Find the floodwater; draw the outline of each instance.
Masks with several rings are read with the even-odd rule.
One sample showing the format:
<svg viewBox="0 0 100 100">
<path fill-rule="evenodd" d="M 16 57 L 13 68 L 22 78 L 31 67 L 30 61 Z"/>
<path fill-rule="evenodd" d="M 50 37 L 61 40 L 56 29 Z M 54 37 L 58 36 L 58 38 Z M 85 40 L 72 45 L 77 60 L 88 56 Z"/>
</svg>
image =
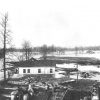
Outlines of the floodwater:
<svg viewBox="0 0 100 100">
<path fill-rule="evenodd" d="M 78 74 L 78 79 L 82 79 L 83 77 L 82 78 L 80 73 L 83 72 L 91 73 L 92 74 L 91 77 L 85 79 L 89 79 L 96 80 L 100 81 L 100 68 L 96 67 L 98 66 L 89 65 L 85 65 L 87 66 L 83 65 L 85 66 L 78 65 L 79 75 Z M 56 71 L 55 77 L 58 78 L 65 77 L 65 75 L 59 73 L 66 73 L 63 71 L 58 71 L 57 73 Z M 75 74 L 72 74 L 71 73 L 70 78 L 77 79 L 77 73 L 73 73 Z M 64 63 L 64 67 L 65 69 L 65 65 Z M 75 66 L 74 63 L 73 66 Z"/>
<path fill-rule="evenodd" d="M 63 56 L 68 57 L 93 57 L 99 59 L 100 59 L 100 51 L 96 51 L 96 52 L 92 54 L 82 53 L 78 53 L 76 56 L 75 52 L 67 52 L 63 55 L 54 55 L 57 56 L 61 56 L 65 57 Z M 97 68 L 97 66 L 83 66 L 79 65 L 78 67 L 79 71 L 83 72 L 82 71 L 88 72 L 91 71 L 95 71 L 99 73 L 100 73 L 100 68 Z M 18 61 L 18 55 L 20 54 L 21 56 L 21 53 L 16 53 L 12 56 L 10 57 L 14 59 L 12 60 Z M 96 80 L 100 80 L 100 75 L 98 74 L 95 75 L 90 78 L 91 79 Z M 61 73 L 59 72 L 55 72 L 55 77 L 58 78 L 64 77 L 64 75 L 58 73 Z M 74 79 L 78 78 L 77 77 L 75 73 L 74 75 L 69 76 Z M 40 55 L 33 55 L 33 57 L 38 59 L 38 58 L 42 56 Z M 0 72 L 0 79 L 3 79 L 3 72 Z M 2 62 L 0 59 L 0 69 L 2 69 Z M 79 78 L 83 78 L 81 77 L 79 76 Z"/>
<path fill-rule="evenodd" d="M 78 65 L 78 70 L 81 72 L 92 72 L 90 71 L 95 72 L 99 73 L 94 75 L 90 78 L 87 79 L 97 80 L 100 81 L 100 68 L 99 68 L 96 66 L 93 65 L 89 66 L 91 65 L 84 66 Z M 91 58 L 92 57 L 100 60 L 100 51 L 96 51 L 92 54 L 86 53 L 86 51 L 83 53 L 78 53 L 76 56 L 75 52 L 67 52 L 63 55 L 58 55 L 56 56 L 69 57 L 90 57 Z M 58 78 L 64 77 L 64 75 L 59 74 L 60 72 L 61 71 L 57 72 L 56 73 L 55 77 Z M 77 77 L 77 76 L 75 73 L 74 75 L 70 75 L 71 78 L 76 79 Z M 82 79 L 82 76 L 81 78 L 79 74 L 78 78 L 81 79 Z M 74 63 L 73 66 L 74 68 Z M 64 67 L 65 67 L 65 66 L 64 65 Z"/>
</svg>

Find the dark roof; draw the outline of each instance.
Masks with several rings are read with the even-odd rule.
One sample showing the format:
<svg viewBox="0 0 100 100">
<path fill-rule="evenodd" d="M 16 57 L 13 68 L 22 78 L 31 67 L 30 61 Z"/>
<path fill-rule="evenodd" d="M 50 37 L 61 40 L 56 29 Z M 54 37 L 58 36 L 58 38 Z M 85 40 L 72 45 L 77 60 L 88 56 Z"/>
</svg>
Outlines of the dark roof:
<svg viewBox="0 0 100 100">
<path fill-rule="evenodd" d="M 47 67 L 52 66 L 56 66 L 56 63 L 52 60 L 27 60 L 29 61 L 25 61 L 15 62 L 9 62 L 12 64 L 16 67 L 42 67 L 43 66 L 44 67 L 49 66 Z"/>
<path fill-rule="evenodd" d="M 62 71 L 71 72 L 79 71 L 78 70 L 77 68 L 58 68 L 56 67 L 57 72 L 58 71 Z"/>
<path fill-rule="evenodd" d="M 6 71 L 7 70 L 12 70 L 16 68 L 14 67 L 8 67 L 10 68 L 5 68 Z M 0 71 L 3 71 L 4 69 L 1 69 Z"/>
</svg>

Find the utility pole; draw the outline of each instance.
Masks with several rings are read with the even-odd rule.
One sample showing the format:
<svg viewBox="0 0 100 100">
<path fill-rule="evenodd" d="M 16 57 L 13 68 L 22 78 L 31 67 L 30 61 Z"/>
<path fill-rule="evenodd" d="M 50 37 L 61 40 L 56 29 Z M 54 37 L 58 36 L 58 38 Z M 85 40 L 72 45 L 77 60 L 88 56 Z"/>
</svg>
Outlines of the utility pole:
<svg viewBox="0 0 100 100">
<path fill-rule="evenodd" d="M 76 65 L 77 69 L 77 83 L 78 81 L 78 73 L 79 75 L 78 68 L 78 64 Z"/>
</svg>

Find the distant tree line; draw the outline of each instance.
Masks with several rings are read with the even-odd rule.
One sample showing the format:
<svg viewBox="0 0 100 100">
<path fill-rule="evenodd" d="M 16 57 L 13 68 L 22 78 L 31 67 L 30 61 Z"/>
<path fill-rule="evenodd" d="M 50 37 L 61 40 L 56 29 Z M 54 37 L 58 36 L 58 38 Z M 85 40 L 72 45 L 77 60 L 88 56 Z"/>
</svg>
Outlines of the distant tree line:
<svg viewBox="0 0 100 100">
<path fill-rule="evenodd" d="M 56 53 L 56 51 L 76 51 L 76 49 L 79 50 L 84 50 L 82 51 L 87 50 L 91 50 L 95 51 L 100 50 L 100 46 L 95 46 L 81 47 L 77 47 L 69 48 L 61 47 L 57 47 L 53 45 L 54 46 L 41 45 L 43 46 L 38 47 L 40 46 L 35 47 L 31 47 L 33 53 L 34 52 L 41 52 L 41 48 L 44 46 L 49 49 L 47 50 L 51 52 L 53 49 Z M 17 48 L 13 47 L 11 48 L 6 48 L 6 51 L 9 52 L 24 52 L 24 48 Z M 2 47 L 0 50 L 0 55 L 2 52 Z"/>
<path fill-rule="evenodd" d="M 62 53 L 66 51 L 74 51 L 76 56 L 80 51 L 81 53 L 85 51 L 83 50 L 93 51 L 100 50 L 100 46 L 85 47 L 77 47 L 69 48 L 61 47 L 57 47 L 53 45 L 49 46 L 45 44 L 39 47 L 32 47 L 31 43 L 29 42 L 31 41 L 24 41 L 21 48 L 17 48 L 13 47 L 9 48 L 6 48 L 6 53 L 9 52 L 21 52 L 22 54 L 22 55 L 18 57 L 19 62 L 21 60 L 29 60 L 32 56 L 34 54 L 41 54 L 44 60 L 45 59 L 46 59 L 48 54 L 52 55 L 52 57 L 55 52 Z M 3 49 L 0 49 L 0 58 L 4 57 L 3 56 Z"/>
</svg>

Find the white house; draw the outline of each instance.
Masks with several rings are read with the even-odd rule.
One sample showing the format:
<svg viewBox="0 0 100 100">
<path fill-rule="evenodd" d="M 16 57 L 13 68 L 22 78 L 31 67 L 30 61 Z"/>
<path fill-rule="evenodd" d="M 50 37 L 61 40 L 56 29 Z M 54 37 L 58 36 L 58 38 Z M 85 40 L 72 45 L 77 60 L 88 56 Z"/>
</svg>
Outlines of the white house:
<svg viewBox="0 0 100 100">
<path fill-rule="evenodd" d="M 31 67 L 19 67 L 18 69 L 19 71 L 18 70 L 19 74 L 55 74 L 55 67 L 45 66 L 35 66 Z"/>
<path fill-rule="evenodd" d="M 29 74 L 27 75 L 32 74 L 49 74 L 54 75 L 55 73 L 55 68 L 56 64 L 51 60 L 40 60 L 32 59 L 27 61 L 13 62 L 14 66 L 15 68 L 16 66 L 17 73 L 20 74 L 27 74 L 25 75 Z"/>
</svg>

